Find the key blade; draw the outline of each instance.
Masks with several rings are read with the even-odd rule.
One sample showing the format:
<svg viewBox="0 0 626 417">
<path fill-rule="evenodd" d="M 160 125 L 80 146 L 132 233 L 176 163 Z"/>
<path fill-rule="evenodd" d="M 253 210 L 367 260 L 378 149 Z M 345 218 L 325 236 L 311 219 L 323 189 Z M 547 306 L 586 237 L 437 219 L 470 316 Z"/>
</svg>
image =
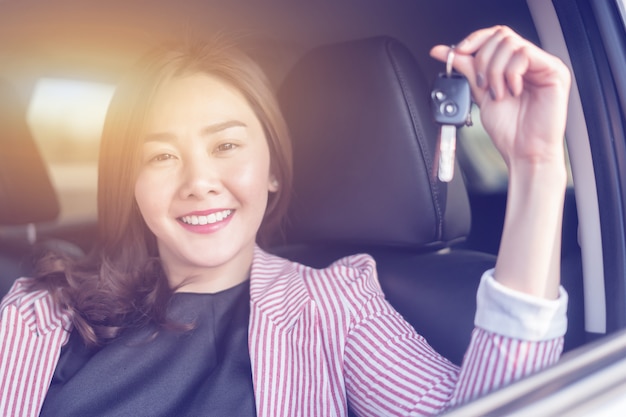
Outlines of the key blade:
<svg viewBox="0 0 626 417">
<path fill-rule="evenodd" d="M 456 145 L 456 127 L 452 125 L 442 125 L 440 130 L 439 147 L 439 153 L 438 176 L 439 180 L 443 182 L 449 182 L 453 179 Z"/>
</svg>

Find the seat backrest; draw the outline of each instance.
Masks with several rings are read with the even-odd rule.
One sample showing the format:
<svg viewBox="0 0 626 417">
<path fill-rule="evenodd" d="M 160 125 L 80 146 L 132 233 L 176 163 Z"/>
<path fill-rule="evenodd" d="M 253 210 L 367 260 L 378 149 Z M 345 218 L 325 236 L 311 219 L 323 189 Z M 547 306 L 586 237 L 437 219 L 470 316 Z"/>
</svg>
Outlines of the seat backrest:
<svg viewBox="0 0 626 417">
<path fill-rule="evenodd" d="M 464 240 L 469 235 L 471 219 L 468 198 L 460 173 L 448 184 L 438 181 L 436 174 L 437 127 L 432 120 L 429 104 L 430 86 L 409 50 L 395 39 L 379 37 L 319 47 L 305 55 L 289 73 L 279 91 L 279 99 L 292 135 L 294 151 L 294 194 L 289 213 L 285 244 L 276 246 L 275 252 L 308 265 L 321 267 L 342 256 L 359 252 L 369 252 L 377 261 L 380 282 L 389 301 L 438 351 L 457 363 L 461 360 L 472 331 L 475 306 L 475 293 L 481 273 L 495 264 L 493 255 L 451 249 L 453 244 Z"/>
<path fill-rule="evenodd" d="M 54 220 L 59 215 L 59 203 L 46 168 L 26 122 L 26 111 L 12 85 L 0 78 L 0 233 L 0 252 L 0 298 L 4 295 L 15 279 L 26 272 L 29 268 L 24 263 L 28 258 L 34 242 L 34 224 Z"/>
</svg>

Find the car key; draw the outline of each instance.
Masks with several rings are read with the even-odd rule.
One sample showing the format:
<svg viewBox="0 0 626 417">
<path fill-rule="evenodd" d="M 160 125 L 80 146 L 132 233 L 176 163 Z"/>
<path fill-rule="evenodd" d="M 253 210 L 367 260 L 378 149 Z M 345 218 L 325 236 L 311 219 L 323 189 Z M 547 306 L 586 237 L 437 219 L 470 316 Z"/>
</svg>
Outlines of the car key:
<svg viewBox="0 0 626 417">
<path fill-rule="evenodd" d="M 454 47 L 451 47 L 447 61 L 446 72 L 439 74 L 434 83 L 431 95 L 431 107 L 435 121 L 440 124 L 439 145 L 438 177 L 440 181 L 447 182 L 452 181 L 454 170 L 457 128 L 463 125 L 471 126 L 471 93 L 468 80 L 462 74 L 452 71 L 452 62 L 454 58 Z"/>
</svg>

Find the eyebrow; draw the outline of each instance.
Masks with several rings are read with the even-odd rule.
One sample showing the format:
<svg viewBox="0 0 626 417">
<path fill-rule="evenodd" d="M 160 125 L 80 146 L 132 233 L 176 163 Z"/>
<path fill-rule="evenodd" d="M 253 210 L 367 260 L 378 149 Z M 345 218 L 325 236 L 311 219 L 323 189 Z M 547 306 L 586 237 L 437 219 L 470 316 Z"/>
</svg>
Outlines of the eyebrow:
<svg viewBox="0 0 626 417">
<path fill-rule="evenodd" d="M 208 136 L 231 128 L 240 127 L 246 128 L 248 126 L 246 124 L 240 121 L 236 120 L 231 120 L 229 121 L 221 122 L 203 127 L 200 132 L 202 136 Z M 176 140 L 176 136 L 171 133 L 167 132 L 159 133 L 152 133 L 145 135 L 144 142 L 172 142 Z"/>
</svg>

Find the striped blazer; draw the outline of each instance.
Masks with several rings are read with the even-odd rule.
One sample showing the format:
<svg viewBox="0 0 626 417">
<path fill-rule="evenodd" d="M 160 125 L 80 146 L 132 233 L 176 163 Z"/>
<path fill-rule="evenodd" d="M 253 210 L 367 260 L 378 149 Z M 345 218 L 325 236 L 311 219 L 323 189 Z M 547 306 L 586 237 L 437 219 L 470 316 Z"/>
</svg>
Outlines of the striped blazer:
<svg viewBox="0 0 626 417">
<path fill-rule="evenodd" d="M 487 392 L 555 362 L 562 351 L 562 336 L 528 340 L 502 335 L 478 327 L 474 332 L 461 369 L 436 353 L 386 301 L 378 284 L 374 260 L 366 255 L 356 255 L 342 259 L 325 269 L 317 270 L 268 254 L 257 248 L 251 270 L 250 295 L 249 349 L 252 368 L 257 414 L 265 417 L 288 416 L 346 416 L 348 403 L 357 414 L 365 416 L 431 415 Z M 27 277 L 17 281 L 0 306 L 0 416 L 37 416 L 46 394 L 63 344 L 67 342 L 71 328 L 71 318 L 53 304 L 47 291 L 26 292 Z M 559 312 L 552 321 L 563 321 L 564 312 Z"/>
</svg>

